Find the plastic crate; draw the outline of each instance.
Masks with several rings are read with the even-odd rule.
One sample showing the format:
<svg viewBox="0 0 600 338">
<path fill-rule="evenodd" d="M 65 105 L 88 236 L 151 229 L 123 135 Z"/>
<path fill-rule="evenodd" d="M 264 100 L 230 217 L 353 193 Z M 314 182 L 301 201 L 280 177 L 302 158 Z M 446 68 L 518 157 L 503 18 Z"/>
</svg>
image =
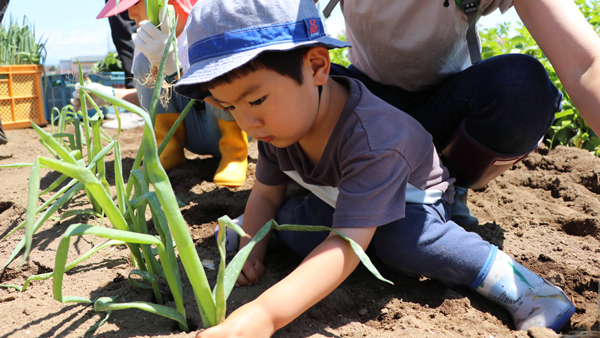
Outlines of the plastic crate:
<svg viewBox="0 0 600 338">
<path fill-rule="evenodd" d="M 73 75 L 67 74 L 62 74 L 60 75 L 50 75 L 44 77 L 45 99 L 45 107 L 46 105 L 45 117 L 49 122 L 51 119 L 51 112 L 54 107 L 60 109 L 69 103 L 72 96 L 73 88 L 66 85 L 70 84 L 74 84 L 75 82 Z"/>
<path fill-rule="evenodd" d="M 115 88 L 125 88 L 125 76 L 124 72 L 105 72 L 97 74 L 90 74 L 89 77 L 92 82 L 96 82 L 108 86 Z"/>
<path fill-rule="evenodd" d="M 60 109 L 70 103 L 74 89 L 74 87 L 70 86 L 79 82 L 79 78 L 71 74 L 60 74 L 58 75 L 49 75 L 44 77 L 44 82 L 47 82 L 45 93 L 45 97 L 46 107 L 45 116 L 48 121 L 51 121 L 51 112 L 54 107 Z M 124 72 L 105 72 L 97 74 L 92 74 L 88 75 L 91 81 L 115 88 L 125 88 L 125 77 Z M 103 112 L 106 113 L 113 110 L 111 105 L 107 111 L 106 108 L 102 108 Z M 95 110 L 88 110 L 88 115 L 91 116 L 95 115 Z"/>
<path fill-rule="evenodd" d="M 44 103 L 41 79 L 43 70 L 41 65 L 10 65 L 8 66 L 0 66 L 0 116 L 4 129 L 12 129 L 30 127 L 32 121 L 37 124 L 42 126 L 47 124 L 44 112 Z"/>
</svg>

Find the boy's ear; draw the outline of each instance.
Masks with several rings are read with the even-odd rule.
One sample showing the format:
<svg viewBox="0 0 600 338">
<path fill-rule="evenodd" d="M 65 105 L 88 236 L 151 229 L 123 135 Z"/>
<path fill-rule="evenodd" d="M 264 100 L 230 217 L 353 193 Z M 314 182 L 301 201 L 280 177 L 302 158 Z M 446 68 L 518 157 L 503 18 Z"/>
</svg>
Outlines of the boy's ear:
<svg viewBox="0 0 600 338">
<path fill-rule="evenodd" d="M 313 84 L 318 86 L 323 85 L 328 81 L 329 75 L 331 65 L 329 53 L 327 48 L 323 47 L 311 47 L 307 52 L 305 58 L 309 62 L 312 72 Z"/>
</svg>

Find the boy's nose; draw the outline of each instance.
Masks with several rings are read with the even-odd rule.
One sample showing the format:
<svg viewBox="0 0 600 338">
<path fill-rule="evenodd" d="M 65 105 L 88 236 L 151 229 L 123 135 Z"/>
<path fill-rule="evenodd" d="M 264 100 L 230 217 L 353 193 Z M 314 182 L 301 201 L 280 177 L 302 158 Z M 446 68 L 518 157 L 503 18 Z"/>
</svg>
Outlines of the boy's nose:
<svg viewBox="0 0 600 338">
<path fill-rule="evenodd" d="M 250 128 L 248 129 L 253 129 L 261 127 L 265 124 L 264 123 L 261 118 L 251 116 L 247 116 L 243 121 L 246 127 Z"/>
</svg>

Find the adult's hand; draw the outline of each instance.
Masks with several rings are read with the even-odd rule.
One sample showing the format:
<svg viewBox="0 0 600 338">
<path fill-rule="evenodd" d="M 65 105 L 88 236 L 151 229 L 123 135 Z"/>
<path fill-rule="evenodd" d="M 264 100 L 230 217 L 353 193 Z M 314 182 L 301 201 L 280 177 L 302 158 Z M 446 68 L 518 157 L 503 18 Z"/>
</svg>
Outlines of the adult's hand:
<svg viewBox="0 0 600 338">
<path fill-rule="evenodd" d="M 96 83 L 90 83 L 85 85 L 85 87 L 96 90 L 111 96 L 115 95 L 114 88 L 106 86 Z M 81 109 L 80 94 L 80 86 L 81 85 L 77 84 L 72 94 L 71 103 L 74 107 L 74 111 L 78 111 Z M 91 93 L 89 94 L 98 107 L 109 104 L 107 101 Z M 89 99 L 86 102 L 87 109 L 92 109 L 94 108 Z"/>
<path fill-rule="evenodd" d="M 136 33 L 132 34 L 132 39 L 135 45 L 148 59 L 152 65 L 158 68 L 160 65 L 164 51 L 166 47 L 168 39 L 170 35 L 169 16 L 164 14 L 164 19 L 161 25 L 160 24 L 161 29 L 155 26 L 148 20 L 141 21 Z M 177 58 L 175 58 L 173 45 L 171 45 L 169 51 L 164 71 L 166 75 L 171 75 L 176 73 L 179 67 Z M 162 18 L 162 9 L 160 15 Z"/>
</svg>

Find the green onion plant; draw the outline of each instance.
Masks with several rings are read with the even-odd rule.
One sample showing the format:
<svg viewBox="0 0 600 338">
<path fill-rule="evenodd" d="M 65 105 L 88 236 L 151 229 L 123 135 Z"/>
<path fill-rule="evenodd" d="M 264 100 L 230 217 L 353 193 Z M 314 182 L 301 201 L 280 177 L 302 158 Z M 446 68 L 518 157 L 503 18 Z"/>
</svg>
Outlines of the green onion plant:
<svg viewBox="0 0 600 338">
<path fill-rule="evenodd" d="M 25 17 L 23 18 L 22 25 L 19 25 L 16 19 L 14 21 L 11 16 L 8 26 L 0 26 L 0 65 L 44 64 L 46 56 L 46 52 L 45 45 L 47 40 L 42 41 L 41 37 L 37 42 L 35 36 L 35 26 Z"/>
</svg>

